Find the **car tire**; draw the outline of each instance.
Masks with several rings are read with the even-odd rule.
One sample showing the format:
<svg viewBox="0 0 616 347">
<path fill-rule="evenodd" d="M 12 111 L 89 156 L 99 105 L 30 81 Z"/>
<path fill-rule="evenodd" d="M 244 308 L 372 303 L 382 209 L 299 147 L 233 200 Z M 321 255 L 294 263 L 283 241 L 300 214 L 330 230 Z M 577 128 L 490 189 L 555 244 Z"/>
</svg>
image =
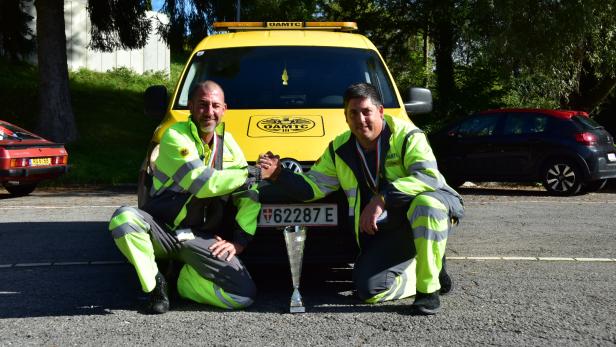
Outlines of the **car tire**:
<svg viewBox="0 0 616 347">
<path fill-rule="evenodd" d="M 584 184 L 584 190 L 587 192 L 596 192 L 604 188 L 607 182 L 607 179 L 599 179 L 601 180 L 590 181 Z"/>
<path fill-rule="evenodd" d="M 543 185 L 548 192 L 554 195 L 567 196 L 578 194 L 581 190 L 582 186 L 582 173 L 576 164 L 569 160 L 565 159 L 556 159 L 548 162 L 544 167 L 542 174 L 542 181 Z"/>
<path fill-rule="evenodd" d="M 27 184 L 13 185 L 5 184 L 4 187 L 9 193 L 11 195 L 16 197 L 20 196 L 24 196 L 28 195 L 34 191 L 37 185 L 36 183 L 30 183 L 32 184 Z"/>
</svg>

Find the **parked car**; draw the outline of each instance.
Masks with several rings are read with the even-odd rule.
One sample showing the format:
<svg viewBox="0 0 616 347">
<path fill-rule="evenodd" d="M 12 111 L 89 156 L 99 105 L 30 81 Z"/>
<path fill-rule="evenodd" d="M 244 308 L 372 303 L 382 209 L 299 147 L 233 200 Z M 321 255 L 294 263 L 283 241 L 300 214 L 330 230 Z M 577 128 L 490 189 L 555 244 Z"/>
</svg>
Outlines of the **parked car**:
<svg viewBox="0 0 616 347">
<path fill-rule="evenodd" d="M 68 156 L 67 152 L 62 144 L 52 142 L 8 122 L 0 121 L 0 183 L 12 196 L 21 196 L 30 194 L 40 181 L 53 178 L 67 172 L 68 166 Z"/>
<path fill-rule="evenodd" d="M 146 114 L 157 115 L 162 121 L 154 135 L 141 171 L 139 187 L 139 207 L 147 200 L 151 182 L 149 165 L 164 131 L 175 122 L 186 120 L 189 114 L 187 105 L 189 90 L 197 83 L 208 79 L 213 80 L 222 86 L 228 107 L 224 119 L 226 130 L 232 133 L 248 161 L 253 165 L 259 154 L 269 150 L 281 155 L 283 165 L 297 171 L 308 169 L 324 151 L 331 140 L 337 135 L 348 129 L 343 110 L 343 93 L 350 84 L 368 81 L 377 87 L 384 101 L 385 113 L 408 120 L 407 112 L 418 113 L 431 110 L 432 100 L 429 90 L 417 88 L 407 90 L 409 101 L 404 103 L 393 79 L 377 49 L 365 36 L 354 33 L 358 26 L 352 22 L 224 22 L 214 24 L 215 29 L 228 32 L 208 36 L 196 46 L 171 97 L 163 86 L 151 86 L 145 93 Z M 286 204 L 284 200 L 264 202 L 253 244 L 243 255 L 244 259 L 250 258 L 270 262 L 288 262 L 282 233 L 278 230 L 287 224 L 294 224 L 300 213 L 302 217 L 298 224 L 309 226 L 309 235 L 306 241 L 305 257 L 307 262 L 352 261 L 356 254 L 354 233 L 348 219 L 348 205 L 344 193 L 340 191 L 308 206 Z"/>
<path fill-rule="evenodd" d="M 563 110 L 525 109 L 500 109 L 483 111 L 449 125 L 429 137 L 440 168 L 451 185 L 456 187 L 467 181 L 480 182 L 484 181 L 507 182 L 541 182 L 548 191 L 555 195 L 571 195 L 583 192 L 592 192 L 603 188 L 608 178 L 616 178 L 616 151 L 613 138 L 603 127 L 591 119 L 586 112 Z"/>
</svg>

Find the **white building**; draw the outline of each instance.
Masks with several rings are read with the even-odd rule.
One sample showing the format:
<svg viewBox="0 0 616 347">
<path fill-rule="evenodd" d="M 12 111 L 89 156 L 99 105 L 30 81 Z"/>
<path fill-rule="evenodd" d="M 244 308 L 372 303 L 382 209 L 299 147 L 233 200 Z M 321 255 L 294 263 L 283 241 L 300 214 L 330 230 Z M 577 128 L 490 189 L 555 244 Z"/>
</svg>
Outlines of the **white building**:
<svg viewBox="0 0 616 347">
<path fill-rule="evenodd" d="M 89 15 L 86 8 L 88 0 L 64 0 L 65 28 L 67 43 L 67 61 L 69 70 L 77 70 L 83 68 L 95 71 L 104 72 L 115 68 L 124 67 L 131 69 L 137 73 L 142 74 L 148 71 L 161 71 L 168 75 L 170 74 L 170 51 L 167 45 L 157 33 L 155 28 L 158 22 L 169 23 L 166 15 L 148 10 L 147 15 L 151 20 L 152 28 L 147 44 L 142 49 L 130 50 L 118 50 L 110 52 L 102 52 L 93 50 L 89 46 L 91 40 L 90 36 L 91 26 Z M 30 7 L 25 9 L 33 18 L 31 25 L 32 32 L 36 33 L 36 10 L 32 2 L 26 2 Z M 33 55 L 30 60 L 36 65 L 37 56 Z"/>
</svg>

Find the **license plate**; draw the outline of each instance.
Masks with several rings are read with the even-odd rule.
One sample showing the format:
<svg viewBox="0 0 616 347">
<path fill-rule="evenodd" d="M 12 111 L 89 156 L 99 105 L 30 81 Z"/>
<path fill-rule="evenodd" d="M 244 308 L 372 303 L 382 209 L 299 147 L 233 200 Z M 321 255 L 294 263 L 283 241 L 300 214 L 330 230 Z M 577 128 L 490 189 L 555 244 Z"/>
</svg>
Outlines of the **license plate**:
<svg viewBox="0 0 616 347">
<path fill-rule="evenodd" d="M 34 158 L 30 159 L 30 166 L 36 166 L 51 165 L 51 158 Z"/>
<path fill-rule="evenodd" d="M 607 156 L 608 160 L 611 161 L 616 161 L 616 154 L 614 153 L 608 153 Z"/>
<path fill-rule="evenodd" d="M 337 204 L 288 204 L 282 205 L 264 204 L 261 209 L 258 226 L 265 227 L 280 227 L 296 225 L 307 226 L 334 226 L 338 225 L 337 216 Z"/>
</svg>

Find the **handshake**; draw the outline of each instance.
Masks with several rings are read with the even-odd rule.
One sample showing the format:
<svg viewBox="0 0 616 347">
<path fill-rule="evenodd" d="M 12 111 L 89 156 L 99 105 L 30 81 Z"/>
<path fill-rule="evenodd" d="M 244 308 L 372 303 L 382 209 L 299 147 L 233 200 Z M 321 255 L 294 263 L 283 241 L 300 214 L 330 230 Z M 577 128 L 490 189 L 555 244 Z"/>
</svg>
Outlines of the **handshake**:
<svg viewBox="0 0 616 347">
<path fill-rule="evenodd" d="M 262 179 L 274 181 L 276 180 L 282 169 L 279 155 L 275 155 L 270 151 L 264 154 L 260 154 L 256 164 L 257 167 L 260 168 L 261 178 Z"/>
</svg>

